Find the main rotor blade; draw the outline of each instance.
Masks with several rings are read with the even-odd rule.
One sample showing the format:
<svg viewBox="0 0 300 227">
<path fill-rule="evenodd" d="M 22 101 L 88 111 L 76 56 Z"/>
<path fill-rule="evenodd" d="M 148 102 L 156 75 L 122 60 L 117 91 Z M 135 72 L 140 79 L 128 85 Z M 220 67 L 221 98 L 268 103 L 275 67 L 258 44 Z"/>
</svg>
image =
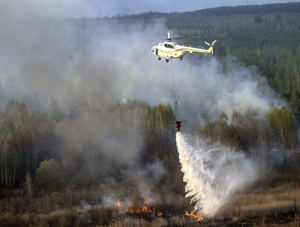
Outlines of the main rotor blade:
<svg viewBox="0 0 300 227">
<path fill-rule="evenodd" d="M 173 38 L 170 39 L 175 40 L 181 39 L 188 38 L 202 36 L 199 34 L 195 34 L 197 35 L 191 35 L 179 37 Z"/>
</svg>

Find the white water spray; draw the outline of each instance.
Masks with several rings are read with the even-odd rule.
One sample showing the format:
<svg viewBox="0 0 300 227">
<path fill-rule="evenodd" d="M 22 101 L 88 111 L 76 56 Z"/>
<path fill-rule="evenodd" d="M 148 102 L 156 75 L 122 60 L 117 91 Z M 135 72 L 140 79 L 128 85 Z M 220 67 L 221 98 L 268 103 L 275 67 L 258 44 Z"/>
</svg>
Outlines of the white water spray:
<svg viewBox="0 0 300 227">
<path fill-rule="evenodd" d="M 213 216 L 221 207 L 227 203 L 233 194 L 256 180 L 256 171 L 252 162 L 246 158 L 244 154 L 240 152 L 234 152 L 228 148 L 212 146 L 207 145 L 204 141 L 199 140 L 197 148 L 194 148 L 187 143 L 185 137 L 179 132 L 177 132 L 176 139 L 182 171 L 184 175 L 183 180 L 186 184 L 186 197 L 190 197 L 192 203 L 195 203 L 195 209 L 200 214 L 208 216 Z"/>
</svg>

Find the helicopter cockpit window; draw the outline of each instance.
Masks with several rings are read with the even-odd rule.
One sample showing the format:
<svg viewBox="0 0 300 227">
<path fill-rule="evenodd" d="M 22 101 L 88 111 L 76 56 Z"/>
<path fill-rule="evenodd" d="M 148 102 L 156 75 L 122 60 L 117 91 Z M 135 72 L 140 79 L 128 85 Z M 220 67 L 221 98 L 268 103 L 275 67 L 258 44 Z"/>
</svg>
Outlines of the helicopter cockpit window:
<svg viewBox="0 0 300 227">
<path fill-rule="evenodd" d="M 169 43 L 165 43 L 164 46 L 168 48 L 173 48 L 175 46 L 173 44 Z"/>
</svg>

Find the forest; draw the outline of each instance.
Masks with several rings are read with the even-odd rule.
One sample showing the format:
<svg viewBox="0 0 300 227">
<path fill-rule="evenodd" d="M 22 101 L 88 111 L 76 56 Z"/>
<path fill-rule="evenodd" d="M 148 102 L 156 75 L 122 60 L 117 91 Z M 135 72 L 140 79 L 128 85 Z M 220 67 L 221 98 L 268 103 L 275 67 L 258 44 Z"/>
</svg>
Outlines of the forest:
<svg viewBox="0 0 300 227">
<path fill-rule="evenodd" d="M 216 58 L 222 62 L 226 56 L 232 56 L 248 67 L 256 67 L 266 82 L 276 93 L 276 98 L 284 100 L 288 104 L 281 106 L 272 105 L 263 116 L 251 109 L 245 112 L 233 110 L 231 116 L 222 111 L 215 117 L 207 117 L 203 120 L 191 119 L 184 130 L 192 132 L 200 138 L 204 138 L 211 144 L 220 143 L 236 152 L 242 152 L 249 158 L 258 163 L 262 170 L 260 179 L 244 193 L 238 193 L 233 201 L 228 203 L 214 218 L 208 218 L 202 222 L 185 212 L 193 211 L 193 206 L 185 196 L 185 188 L 175 140 L 176 131 L 174 125 L 175 113 L 170 103 L 159 103 L 152 105 L 142 100 L 110 100 L 99 106 L 95 105 L 104 97 L 95 97 L 91 101 L 83 96 L 70 104 L 67 111 L 52 97 L 49 109 L 38 109 L 26 104 L 26 100 L 17 100 L 12 97 L 1 106 L 0 118 L 0 226 L 200 226 L 215 223 L 249 223 L 249 226 L 271 226 L 275 224 L 271 217 L 282 218 L 284 223 L 278 226 L 299 226 L 300 192 L 300 161 L 298 131 L 300 116 L 300 3 L 288 3 L 247 6 L 225 7 L 178 13 L 147 12 L 142 14 L 89 19 L 65 19 L 64 23 L 74 26 L 81 30 L 89 30 L 96 26 L 120 24 L 125 27 L 140 23 L 145 27 L 151 27 L 158 20 L 163 20 L 166 28 L 184 36 L 199 34 L 202 40 L 218 39 L 214 50 Z M 192 46 L 199 46 L 199 39 L 189 39 Z M 146 222 L 128 222 L 127 216 Z M 191 61 L 195 62 L 204 56 L 192 56 Z M 128 204 L 120 208 L 118 201 Z M 224 62 L 225 72 L 231 73 Z"/>
</svg>

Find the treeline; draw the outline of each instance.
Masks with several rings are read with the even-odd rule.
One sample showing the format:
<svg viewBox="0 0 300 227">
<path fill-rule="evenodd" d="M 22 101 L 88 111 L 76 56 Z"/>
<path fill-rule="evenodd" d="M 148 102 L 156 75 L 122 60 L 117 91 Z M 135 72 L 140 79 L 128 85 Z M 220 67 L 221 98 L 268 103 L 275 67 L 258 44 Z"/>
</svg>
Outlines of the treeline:
<svg viewBox="0 0 300 227">
<path fill-rule="evenodd" d="M 232 115 L 229 118 L 223 111 L 220 115 L 218 119 L 206 122 L 200 127 L 199 132 L 200 136 L 208 139 L 212 143 L 221 143 L 226 145 L 232 149 L 238 151 L 245 151 L 251 159 L 255 159 L 260 162 L 264 170 L 264 172 L 270 163 L 282 166 L 283 169 L 297 169 L 300 167 L 298 162 L 299 158 L 298 152 L 295 152 L 298 142 L 298 125 L 296 119 L 286 107 L 281 107 L 279 108 L 274 106 L 269 109 L 264 118 L 262 118 L 254 111 L 249 110 L 244 113 L 237 111 L 233 111 Z"/>
<path fill-rule="evenodd" d="M 225 16 L 243 14 L 257 14 L 280 13 L 300 13 L 300 3 L 294 2 L 289 3 L 266 4 L 260 5 L 251 5 L 231 6 L 227 6 L 212 8 L 203 9 L 199 10 L 184 12 L 176 12 L 164 13 L 155 11 L 155 12 L 150 11 L 137 14 L 129 15 L 121 15 L 110 17 L 113 18 L 117 18 L 121 17 L 135 19 L 139 19 L 141 20 L 146 19 L 161 18 L 186 17 L 209 16 Z"/>
<path fill-rule="evenodd" d="M 36 110 L 28 110 L 24 104 L 12 99 L 7 104 L 5 109 L 0 115 L 0 186 L 6 188 L 24 188 L 30 195 L 42 189 L 49 191 L 61 190 L 68 185 L 79 189 L 88 187 L 97 186 L 112 178 L 134 191 L 129 178 L 127 183 L 122 173 L 132 169 L 137 171 L 144 166 L 156 163 L 166 170 L 168 174 L 159 174 L 163 177 L 155 185 L 156 189 L 163 187 L 176 194 L 184 193 L 181 173 L 175 144 L 174 115 L 170 105 L 159 105 L 152 108 L 146 103 L 138 101 L 129 101 L 125 104 L 115 103 L 104 113 L 99 115 L 99 110 L 94 110 L 86 103 L 81 103 L 74 107 L 72 114 L 66 115 L 53 100 L 52 110 L 46 113 Z M 66 139 L 63 134 L 58 132 L 60 127 L 64 128 L 68 125 L 77 125 L 83 114 L 92 117 L 95 113 L 100 119 L 105 115 L 110 115 L 117 129 L 106 129 L 109 134 L 103 141 L 109 143 L 105 140 L 117 140 L 99 148 L 98 139 L 77 143 L 76 139 L 67 142 L 77 144 L 73 146 L 65 145 Z M 143 145 L 141 150 L 137 152 L 138 156 L 127 162 L 116 163 L 115 159 L 109 153 L 114 153 L 114 143 L 120 143 L 126 145 L 126 138 L 134 137 L 137 133 L 142 136 Z M 103 166 L 111 164 L 112 168 L 103 170 Z M 133 166 L 131 161 L 138 162 L 139 166 Z M 99 142 L 104 137 L 108 135 L 99 135 Z M 106 127 L 104 123 L 98 127 Z M 85 134 L 77 136 L 85 137 Z M 147 176 L 153 178 L 158 176 Z"/>
<path fill-rule="evenodd" d="M 185 12 L 190 16 L 195 16 L 199 15 L 206 16 L 219 16 L 224 15 L 229 16 L 227 15 L 248 14 L 256 14 L 277 13 L 299 13 L 300 11 L 300 4 L 295 2 L 294 2 L 289 3 L 268 4 L 258 5 L 247 5 L 243 6 L 227 7 L 219 7 L 200 10 L 198 10 L 191 12 Z"/>
<path fill-rule="evenodd" d="M 10 188 L 24 188 L 29 195 L 44 189 L 51 191 L 62 189 L 69 185 L 76 188 L 83 188 L 101 185 L 109 177 L 121 182 L 124 187 L 134 191 L 131 184 L 131 179 L 127 179 L 121 174 L 131 169 L 138 171 L 140 167 L 134 167 L 131 162 L 116 163 L 106 152 L 113 152 L 114 147 L 101 147 L 94 141 L 83 142 L 78 146 L 65 146 L 66 140 L 62 134 L 57 133 L 59 126 L 66 127 L 65 123 L 76 125 L 79 118 L 84 114 L 93 115 L 94 110 L 87 108 L 86 104 L 81 104 L 75 108 L 75 112 L 68 116 L 62 112 L 54 104 L 51 112 L 45 113 L 36 110 L 32 111 L 28 110 L 24 104 L 11 99 L 7 104 L 5 109 L 0 116 L 0 181 L 1 187 Z M 209 140 L 213 143 L 219 142 L 239 152 L 246 152 L 251 157 L 262 161 L 264 166 L 273 161 L 270 157 L 279 156 L 277 163 L 285 167 L 298 169 L 297 157 L 294 151 L 298 143 L 297 130 L 297 121 L 286 107 L 279 108 L 274 106 L 267 113 L 263 119 L 251 110 L 245 113 L 234 111 L 231 117 L 222 112 L 219 119 L 209 121 L 197 126 L 199 135 Z M 135 133 L 143 135 L 144 144 L 136 161 L 142 166 L 146 166 L 152 163 L 161 163 L 166 172 L 159 181 L 155 182 L 154 188 L 162 194 L 166 189 L 175 194 L 180 194 L 184 193 L 181 171 L 175 144 L 174 114 L 170 105 L 160 105 L 153 107 L 141 101 L 129 101 L 123 104 L 119 103 L 113 104 L 106 114 L 112 115 L 116 125 L 123 125 L 117 127 L 119 132 L 109 133 L 110 140 L 119 138 L 117 142 L 127 139 L 126 135 L 119 137 L 118 133 L 125 133 L 128 127 L 133 137 Z M 102 169 L 108 162 L 115 167 L 111 169 Z M 101 134 L 98 138 L 101 142 Z M 67 143 L 76 142 L 72 140 Z M 113 150 L 104 151 L 109 148 Z"/>
</svg>

